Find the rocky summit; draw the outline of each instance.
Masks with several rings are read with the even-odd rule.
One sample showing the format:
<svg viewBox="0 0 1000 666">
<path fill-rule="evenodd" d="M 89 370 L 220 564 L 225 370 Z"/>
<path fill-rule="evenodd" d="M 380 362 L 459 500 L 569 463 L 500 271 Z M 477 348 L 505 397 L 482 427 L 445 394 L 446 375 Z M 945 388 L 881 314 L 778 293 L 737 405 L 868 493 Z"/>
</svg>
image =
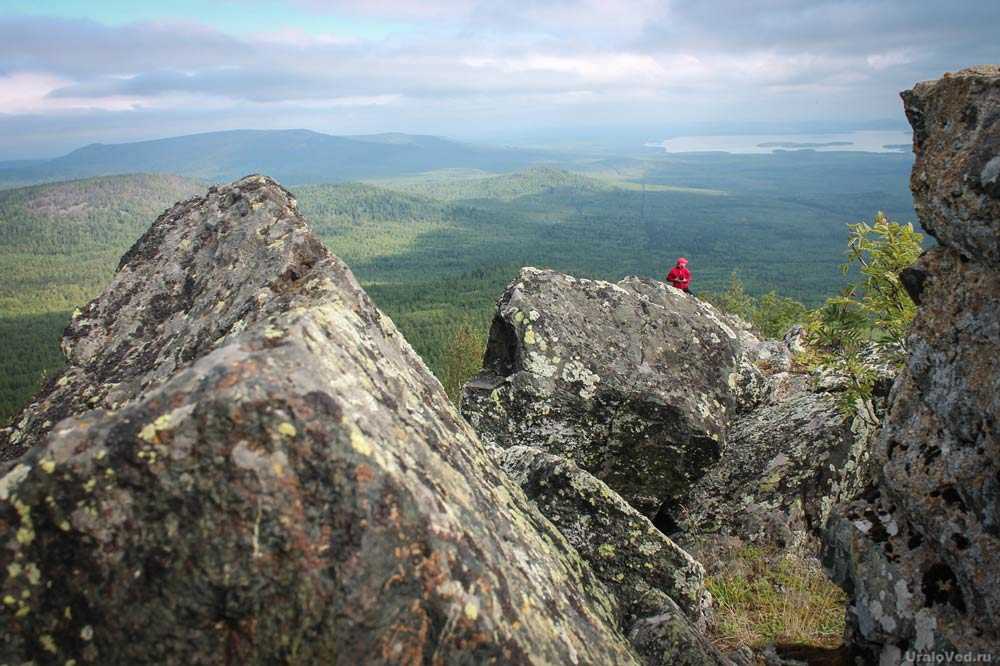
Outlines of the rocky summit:
<svg viewBox="0 0 1000 666">
<path fill-rule="evenodd" d="M 805 334 L 796 326 L 780 340 L 761 340 L 740 320 L 658 281 L 631 277 L 614 284 L 525 267 L 498 300 L 481 371 L 464 387 L 460 417 L 435 378 L 341 262 L 313 234 L 290 193 L 265 176 L 251 176 L 170 208 L 127 252 L 105 293 L 75 313 L 61 343 L 68 363 L 0 434 L 0 664 L 691 664 L 753 663 L 749 648 L 723 656 L 705 633 L 714 616 L 703 569 L 679 544 L 703 538 L 812 549 L 822 538 L 824 564 L 849 595 L 846 645 L 860 663 L 928 662 L 943 654 L 1000 656 L 1000 191 L 1000 69 L 979 66 L 903 93 L 917 153 L 911 183 L 922 225 L 940 241 L 899 278 L 920 309 L 908 338 L 904 373 L 876 358 L 876 399 L 845 408 L 845 377 L 802 368 Z"/>
<path fill-rule="evenodd" d="M 252 176 L 175 206 L 160 217 L 125 257 L 109 288 L 76 316 L 63 341 L 69 363 L 0 440 L 6 462 L 0 483 L 0 664 L 526 663 L 627 664 L 643 661 L 619 628 L 614 598 L 573 548 L 498 466 L 395 327 L 369 300 L 346 266 L 322 247 L 298 213 L 292 196 L 268 178 Z"/>
<path fill-rule="evenodd" d="M 868 453 L 879 422 L 871 404 L 860 405 L 849 416 L 840 412 L 833 379 L 789 371 L 794 348 L 801 352 L 801 328 L 792 329 L 786 340 L 759 340 L 744 322 L 675 289 L 650 280 L 628 278 L 616 284 L 525 268 L 499 299 L 481 372 L 466 385 L 461 409 L 485 442 L 504 448 L 532 447 L 569 460 L 594 476 L 656 523 L 658 530 L 681 537 L 721 533 L 786 547 L 815 541 L 833 504 L 855 498 L 868 480 Z"/>
<path fill-rule="evenodd" d="M 851 596 L 848 635 L 855 649 L 873 662 L 898 663 L 908 655 L 956 653 L 1000 657 L 1000 393 L 1000 121 L 1000 68 L 990 66 L 965 70 L 918 86 L 902 95 L 914 135 L 915 162 L 911 182 L 920 221 L 942 244 L 927 251 L 903 281 L 920 307 L 908 338 L 909 358 L 892 391 L 890 411 L 872 456 L 879 475 L 861 500 L 839 508 L 829 523 L 825 557 L 827 565 Z"/>
<path fill-rule="evenodd" d="M 656 281 L 631 277 L 618 283 L 581 279 L 555 272 L 526 268 L 501 296 L 491 328 L 482 372 L 464 387 L 462 411 L 485 441 L 500 446 L 531 445 L 565 457 L 599 478 L 647 516 L 652 517 L 686 491 L 719 456 L 734 409 L 740 351 L 737 334 L 710 305 Z"/>
</svg>

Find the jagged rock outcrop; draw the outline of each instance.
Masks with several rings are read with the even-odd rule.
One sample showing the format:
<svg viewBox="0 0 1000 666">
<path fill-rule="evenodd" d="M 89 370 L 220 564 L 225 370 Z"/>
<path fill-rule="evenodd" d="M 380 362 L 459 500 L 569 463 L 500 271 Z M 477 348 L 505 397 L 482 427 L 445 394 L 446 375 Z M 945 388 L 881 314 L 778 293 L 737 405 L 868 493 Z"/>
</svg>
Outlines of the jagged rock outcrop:
<svg viewBox="0 0 1000 666">
<path fill-rule="evenodd" d="M 926 252 L 903 281 L 920 306 L 908 339 L 909 358 L 891 393 L 889 414 L 873 455 L 880 473 L 864 499 L 838 509 L 830 520 L 824 561 L 851 596 L 848 637 L 856 649 L 883 663 L 899 663 L 909 650 L 917 654 L 955 652 L 1000 656 L 1000 222 L 1000 67 L 988 66 L 962 71 L 915 87 L 902 95 L 914 135 L 915 161 L 911 183 L 921 224 L 942 243 Z"/>
<path fill-rule="evenodd" d="M 869 403 L 860 403 L 852 414 L 845 414 L 834 395 L 798 387 L 780 400 L 734 418 L 720 460 L 681 502 L 682 506 L 678 528 L 685 536 L 721 534 L 782 548 L 808 545 L 811 549 L 833 506 L 837 503 L 856 498 L 870 479 L 869 458 L 872 440 L 878 431 L 878 420 Z"/>
<path fill-rule="evenodd" d="M 664 504 L 683 494 L 718 457 L 735 403 L 740 351 L 737 335 L 710 305 L 650 279 L 628 278 L 616 284 L 579 278 L 526 267 L 500 298 L 490 333 L 483 371 L 464 387 L 461 410 L 484 440 L 503 448 L 527 444 L 568 458 L 603 481 L 647 516 L 654 517 Z"/>
<path fill-rule="evenodd" d="M 507 449 L 495 449 L 494 454 L 504 469 L 589 564 L 599 579 L 606 584 L 617 602 L 619 621 L 623 630 L 641 637 L 641 652 L 649 657 L 655 652 L 653 663 L 717 664 L 726 662 L 702 634 L 706 628 L 711 599 L 704 585 L 704 568 L 605 484 L 567 459 L 532 447 L 515 446 Z"/>
<path fill-rule="evenodd" d="M 248 663 L 637 663 L 639 658 L 616 626 L 615 600 L 570 545 L 496 464 L 395 327 L 370 301 L 344 264 L 324 250 L 298 214 L 292 197 L 274 182 L 258 175 L 178 205 L 163 215 L 125 257 L 109 289 L 76 317 L 63 341 L 70 363 L 0 442 L 8 462 L 0 481 L 0 663 Z"/>
<path fill-rule="evenodd" d="M 704 587 L 704 571 L 701 566 L 605 484 L 566 459 L 532 447 L 517 446 L 495 452 L 502 467 L 591 565 L 600 578 L 624 583 L 617 592 L 626 621 L 632 622 L 641 617 L 656 614 L 663 593 L 674 599 L 697 624 L 704 625 L 706 611 L 710 605 L 710 598 Z"/>
<path fill-rule="evenodd" d="M 869 480 L 868 453 L 878 422 L 870 405 L 861 405 L 850 418 L 838 409 L 837 385 L 822 387 L 806 374 L 790 371 L 794 350 L 803 351 L 802 327 L 795 327 L 781 340 L 760 340 L 741 319 L 718 312 L 713 306 L 651 280 L 628 278 L 617 284 L 578 279 L 548 271 L 524 269 L 499 300 L 482 371 L 464 388 L 462 410 L 484 440 L 502 447 L 532 446 L 570 459 L 606 483 L 668 533 L 687 537 L 719 532 L 780 545 L 815 544 L 814 538 L 835 503 L 855 498 Z"/>
</svg>

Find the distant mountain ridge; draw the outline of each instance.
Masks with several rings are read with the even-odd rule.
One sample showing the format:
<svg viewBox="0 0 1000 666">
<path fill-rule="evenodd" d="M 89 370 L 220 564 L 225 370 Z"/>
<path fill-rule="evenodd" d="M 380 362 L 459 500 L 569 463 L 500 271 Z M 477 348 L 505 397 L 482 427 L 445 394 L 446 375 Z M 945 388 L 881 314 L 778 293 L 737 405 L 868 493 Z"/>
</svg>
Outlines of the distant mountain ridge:
<svg viewBox="0 0 1000 666">
<path fill-rule="evenodd" d="M 14 186 L 96 176 L 129 173 L 167 173 L 214 182 L 227 182 L 251 173 L 266 173 L 289 185 L 333 182 L 404 175 L 444 168 L 471 168 L 489 171 L 507 171 L 545 160 L 545 154 L 535 151 L 472 145 L 433 136 L 395 133 L 349 136 L 337 136 L 301 130 L 230 130 L 119 144 L 91 144 L 50 160 L 0 162 L 0 186 Z"/>
</svg>

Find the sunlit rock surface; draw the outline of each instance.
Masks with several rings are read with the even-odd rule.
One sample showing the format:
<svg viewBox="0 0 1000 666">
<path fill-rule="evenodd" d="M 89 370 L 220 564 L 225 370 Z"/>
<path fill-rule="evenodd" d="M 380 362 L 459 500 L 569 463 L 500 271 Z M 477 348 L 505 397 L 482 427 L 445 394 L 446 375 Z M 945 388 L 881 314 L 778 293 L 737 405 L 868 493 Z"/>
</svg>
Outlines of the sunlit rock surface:
<svg viewBox="0 0 1000 666">
<path fill-rule="evenodd" d="M 165 212 L 125 257 L 109 289 L 77 315 L 63 342 L 70 362 L 0 441 L 7 462 L 0 471 L 0 663 L 75 664 L 453 663 L 630 664 L 639 659 L 619 629 L 614 598 L 564 538 L 500 469 L 390 321 L 376 309 L 343 263 L 325 250 L 298 214 L 291 195 L 268 178 L 254 175 Z"/>
<path fill-rule="evenodd" d="M 738 335 L 712 306 L 656 281 L 630 277 L 616 284 L 579 278 L 526 267 L 501 297 L 491 329 L 483 371 L 464 387 L 462 410 L 484 440 L 503 448 L 527 444 L 568 458 L 603 481 L 644 514 L 654 518 L 661 508 L 688 490 L 719 457 L 731 416 L 735 412 L 740 348 Z"/>
</svg>

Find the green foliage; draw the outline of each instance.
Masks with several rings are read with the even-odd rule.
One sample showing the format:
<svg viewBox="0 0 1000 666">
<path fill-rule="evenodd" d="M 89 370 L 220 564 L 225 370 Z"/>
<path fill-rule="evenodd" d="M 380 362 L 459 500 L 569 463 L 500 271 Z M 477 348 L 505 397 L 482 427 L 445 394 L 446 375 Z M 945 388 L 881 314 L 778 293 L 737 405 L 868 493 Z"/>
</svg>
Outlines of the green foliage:
<svg viewBox="0 0 1000 666">
<path fill-rule="evenodd" d="M 524 265 L 546 267 L 588 277 L 616 280 L 630 274 L 663 278 L 678 254 L 691 258 L 695 293 L 724 290 L 735 266 L 750 287 L 757 314 L 749 317 L 760 329 L 776 335 L 797 318 L 795 301 L 764 292 L 775 291 L 813 305 L 839 287 L 836 268 L 843 241 L 836 221 L 855 219 L 854 210 L 872 198 L 903 200 L 902 196 L 870 192 L 873 183 L 882 188 L 895 181 L 906 195 L 901 166 L 883 157 L 828 153 L 810 157 L 764 156 L 674 156 L 623 163 L 604 160 L 578 165 L 592 176 L 543 167 L 499 176 L 467 168 L 382 180 L 378 185 L 351 183 L 295 187 L 300 209 L 331 250 L 347 262 L 374 300 L 390 316 L 437 377 L 466 375 L 471 364 L 456 363 L 451 350 L 455 332 L 463 326 L 486 333 L 497 296 Z M 0 370 L 0 422 L 10 416 L 38 387 L 42 372 L 55 370 L 63 363 L 56 342 L 72 310 L 95 296 L 107 283 L 121 255 L 155 218 L 174 201 L 205 191 L 199 183 L 172 176 L 138 176 L 97 178 L 0 192 Z M 820 178 L 825 164 L 840 179 Z M 831 186 L 846 194 L 830 196 Z"/>
<path fill-rule="evenodd" d="M 856 267 L 863 277 L 850 294 L 839 299 L 847 305 L 859 308 L 871 322 L 871 329 L 879 338 L 900 346 L 904 345 L 907 330 L 916 313 L 916 307 L 901 283 L 899 274 L 917 260 L 922 250 L 922 234 L 917 233 L 911 224 L 902 225 L 890 222 L 883 213 L 878 212 L 872 225 L 862 222 L 850 225 L 849 260 L 841 269 L 846 274 Z"/>
<path fill-rule="evenodd" d="M 791 298 L 780 296 L 773 290 L 760 297 L 755 297 L 747 293 L 742 282 L 734 271 L 731 276 L 729 286 L 726 291 L 706 294 L 702 297 L 728 313 L 734 314 L 751 323 L 754 329 L 767 338 L 780 338 L 792 325 L 804 322 L 808 311 L 803 304 Z"/>
<path fill-rule="evenodd" d="M 482 329 L 463 324 L 456 329 L 450 339 L 438 376 L 450 399 L 458 408 L 463 385 L 480 370 L 485 350 L 486 339 Z"/>
<path fill-rule="evenodd" d="M 849 385 L 842 395 L 841 406 L 848 410 L 857 400 L 870 398 L 876 378 L 873 369 L 863 361 L 862 356 L 866 349 L 874 350 L 880 357 L 901 366 L 904 357 L 906 334 L 917 309 L 900 282 L 899 272 L 915 263 L 922 250 L 922 236 L 909 224 L 903 225 L 891 222 L 879 211 L 870 225 L 864 222 L 849 225 L 848 260 L 842 267 L 844 274 L 856 273 L 857 281 L 810 314 L 807 331 L 809 341 L 818 350 L 815 365 L 847 378 Z"/>
</svg>

